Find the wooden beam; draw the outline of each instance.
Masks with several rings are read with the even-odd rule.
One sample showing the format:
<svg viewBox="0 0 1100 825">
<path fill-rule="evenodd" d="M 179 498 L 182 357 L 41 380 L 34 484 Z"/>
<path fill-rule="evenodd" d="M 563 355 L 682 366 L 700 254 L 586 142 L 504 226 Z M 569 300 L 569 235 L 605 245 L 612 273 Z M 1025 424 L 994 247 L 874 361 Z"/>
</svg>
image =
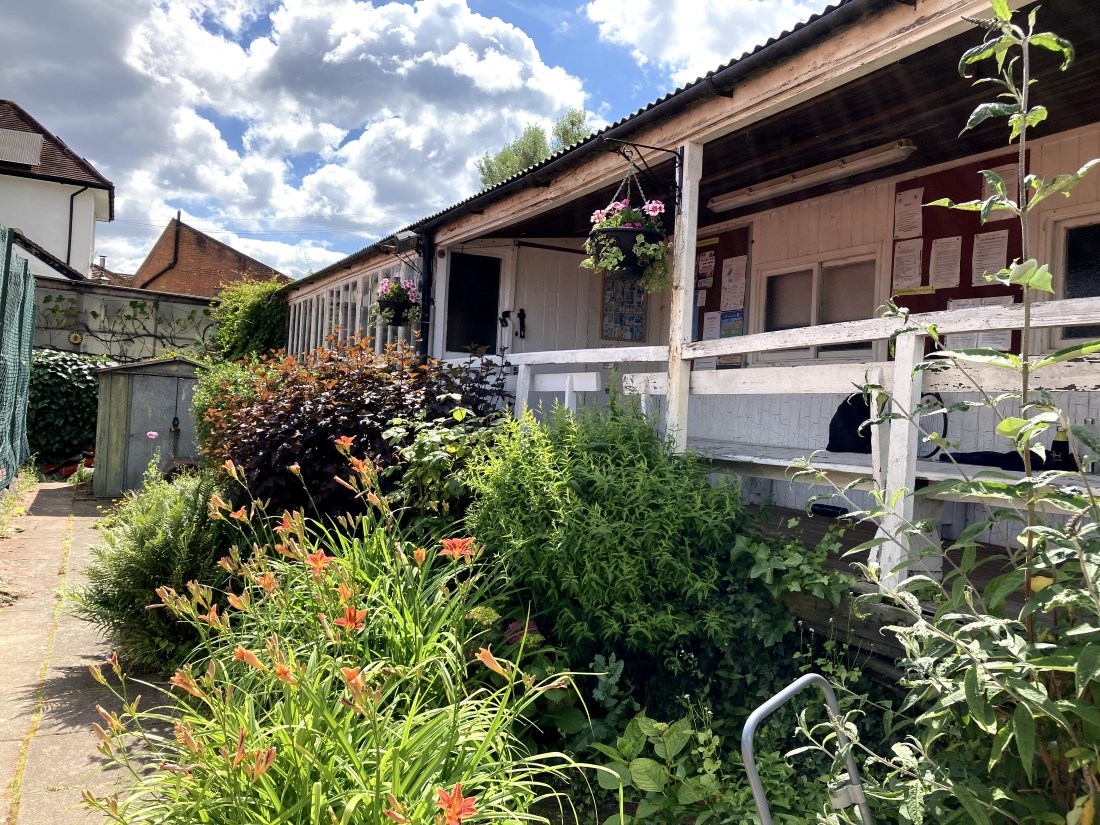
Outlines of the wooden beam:
<svg viewBox="0 0 1100 825">
<path fill-rule="evenodd" d="M 558 350 L 523 353 L 509 353 L 506 357 L 507 363 L 513 365 L 588 364 L 613 363 L 664 362 L 668 357 L 668 348 L 661 346 L 647 346 L 645 347 L 624 347 L 569 350 Z"/>
<path fill-rule="evenodd" d="M 677 217 L 671 264 L 672 290 L 668 355 L 668 405 L 666 413 L 666 437 L 670 439 L 676 451 L 682 452 L 686 447 L 692 362 L 683 356 L 683 346 L 690 342 L 692 334 L 692 320 L 696 310 L 694 287 L 695 259 L 703 149 L 702 144 L 689 142 L 682 145 L 680 206 Z"/>
</svg>

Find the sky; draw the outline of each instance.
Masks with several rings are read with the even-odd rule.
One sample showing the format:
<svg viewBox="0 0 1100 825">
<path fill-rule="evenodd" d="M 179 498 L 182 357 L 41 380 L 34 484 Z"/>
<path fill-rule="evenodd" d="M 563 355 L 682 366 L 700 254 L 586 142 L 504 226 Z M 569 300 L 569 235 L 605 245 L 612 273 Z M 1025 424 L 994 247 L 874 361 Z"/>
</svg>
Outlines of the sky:
<svg viewBox="0 0 1100 825">
<path fill-rule="evenodd" d="M 826 8 L 827 0 L 459 0 L 412 0 L 386 3 L 343 0 L 39 0 L 6 4 L 0 40 L 0 97 L 11 98 L 115 184 L 115 221 L 98 225 L 96 251 L 115 272 L 134 272 L 177 210 L 185 222 L 295 278 L 321 268 L 420 218 L 428 216 L 479 191 L 475 160 L 514 139 L 530 122 L 548 127 L 570 108 L 585 108 L 595 129 L 616 121 Z"/>
</svg>

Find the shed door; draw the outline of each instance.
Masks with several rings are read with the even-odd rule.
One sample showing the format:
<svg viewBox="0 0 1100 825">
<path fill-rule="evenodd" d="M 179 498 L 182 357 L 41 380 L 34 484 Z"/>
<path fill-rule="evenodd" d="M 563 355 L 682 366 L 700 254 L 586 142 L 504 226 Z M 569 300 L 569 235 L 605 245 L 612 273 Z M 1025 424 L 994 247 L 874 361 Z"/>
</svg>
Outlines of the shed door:
<svg viewBox="0 0 1100 825">
<path fill-rule="evenodd" d="M 141 485 L 142 477 L 155 452 L 159 451 L 158 469 L 162 471 L 173 458 L 196 458 L 194 426 L 190 410 L 195 378 L 138 374 L 133 376 L 133 389 L 125 481 L 125 489 L 138 489 Z M 173 418 L 179 419 L 179 431 L 178 443 L 172 431 Z M 149 433 L 156 433 L 155 437 L 149 437 Z"/>
</svg>

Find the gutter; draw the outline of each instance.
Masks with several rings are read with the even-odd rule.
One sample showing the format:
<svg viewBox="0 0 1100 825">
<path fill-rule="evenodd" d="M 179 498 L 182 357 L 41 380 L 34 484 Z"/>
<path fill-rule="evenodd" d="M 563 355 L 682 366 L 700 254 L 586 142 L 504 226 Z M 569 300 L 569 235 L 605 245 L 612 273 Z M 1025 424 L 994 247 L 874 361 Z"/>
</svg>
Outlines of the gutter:
<svg viewBox="0 0 1100 825">
<path fill-rule="evenodd" d="M 68 226 L 67 250 L 66 255 L 65 264 L 71 267 L 71 252 L 74 220 L 75 198 L 90 188 L 88 186 L 84 186 L 70 195 Z"/>
<path fill-rule="evenodd" d="M 140 288 L 143 289 L 148 289 L 151 284 L 160 277 L 175 268 L 178 262 L 178 257 L 181 227 L 180 220 L 181 214 L 179 210 L 175 220 L 173 252 L 172 257 L 169 263 L 145 282 Z"/>
</svg>

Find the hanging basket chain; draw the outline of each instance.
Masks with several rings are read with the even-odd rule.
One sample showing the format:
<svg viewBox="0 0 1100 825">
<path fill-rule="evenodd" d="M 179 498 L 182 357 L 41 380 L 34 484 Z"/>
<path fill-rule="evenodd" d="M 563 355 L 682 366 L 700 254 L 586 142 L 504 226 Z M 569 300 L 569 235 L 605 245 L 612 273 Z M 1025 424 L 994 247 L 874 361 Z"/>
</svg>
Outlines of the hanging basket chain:
<svg viewBox="0 0 1100 825">
<path fill-rule="evenodd" d="M 621 182 L 611 202 L 617 202 L 621 200 L 624 193 L 624 186 L 627 200 L 629 200 L 631 192 L 631 186 L 637 189 L 637 192 L 640 199 L 640 205 L 646 204 L 646 197 L 642 189 L 639 177 L 640 172 L 629 149 L 625 152 L 628 164 L 628 171 Z"/>
</svg>

